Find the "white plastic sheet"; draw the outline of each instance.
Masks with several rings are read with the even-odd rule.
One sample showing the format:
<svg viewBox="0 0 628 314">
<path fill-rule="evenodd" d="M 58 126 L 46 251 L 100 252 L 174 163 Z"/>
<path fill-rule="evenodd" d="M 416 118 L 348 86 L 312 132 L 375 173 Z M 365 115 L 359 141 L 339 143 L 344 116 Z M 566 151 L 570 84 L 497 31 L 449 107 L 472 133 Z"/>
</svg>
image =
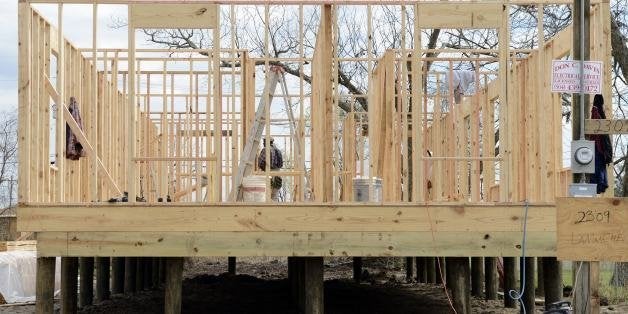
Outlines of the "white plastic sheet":
<svg viewBox="0 0 628 314">
<path fill-rule="evenodd" d="M 35 301 L 36 271 L 37 258 L 36 251 L 9 251 L 5 252 L 0 252 L 0 292 L 8 304 L 13 303 L 30 302 Z M 60 279 L 60 259 L 57 257 L 55 272 L 55 294 L 59 293 Z"/>
</svg>

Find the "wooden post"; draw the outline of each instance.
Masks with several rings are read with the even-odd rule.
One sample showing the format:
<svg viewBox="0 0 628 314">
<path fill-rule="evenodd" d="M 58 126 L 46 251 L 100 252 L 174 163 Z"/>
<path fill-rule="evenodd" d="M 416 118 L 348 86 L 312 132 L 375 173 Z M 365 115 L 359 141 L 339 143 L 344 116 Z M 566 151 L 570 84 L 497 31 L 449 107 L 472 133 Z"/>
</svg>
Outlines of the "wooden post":
<svg viewBox="0 0 628 314">
<path fill-rule="evenodd" d="M 469 260 L 467 257 L 446 257 L 447 271 L 447 286 L 451 293 L 453 305 L 457 313 L 462 314 L 466 314 L 471 313 L 469 282 L 469 271 L 470 273 Z"/>
<path fill-rule="evenodd" d="M 536 286 L 535 295 L 540 296 L 544 296 L 545 292 L 544 291 L 544 275 L 543 258 L 539 257 L 538 259 L 537 257 L 536 270 L 537 275 Z"/>
<path fill-rule="evenodd" d="M 324 298 L 323 263 L 323 257 L 309 257 L 304 259 L 304 279 L 305 288 L 304 311 L 305 314 L 320 314 L 324 313 Z"/>
<path fill-rule="evenodd" d="M 144 278 L 144 267 L 143 258 L 141 257 L 136 257 L 135 260 L 135 292 L 139 292 L 143 290 Z"/>
<path fill-rule="evenodd" d="M 520 313 L 535 313 L 535 284 L 534 280 L 535 276 L 535 257 L 526 257 L 524 258 L 519 258 L 520 262 L 520 281 L 525 283 L 524 285 L 525 289 L 522 296 L 523 307 L 525 307 L 525 312 L 523 308 L 521 308 Z M 525 273 L 524 275 L 523 268 L 525 266 Z M 518 287 L 517 291 L 521 293 Z M 506 290 L 505 294 L 509 292 Z"/>
<path fill-rule="evenodd" d="M 93 304 L 94 282 L 94 257 L 79 257 L 80 277 L 80 282 L 79 305 L 80 308 Z"/>
<path fill-rule="evenodd" d="M 481 297 L 483 292 L 484 278 L 484 263 L 482 257 L 472 257 L 471 260 L 471 295 L 477 297 Z"/>
<path fill-rule="evenodd" d="M 443 257 L 438 257 L 435 264 L 436 266 L 436 283 L 439 284 L 443 283 L 444 276 L 446 276 L 446 271 L 445 258 Z"/>
<path fill-rule="evenodd" d="M 414 268 L 414 257 L 406 257 L 406 281 L 408 282 L 412 282 L 413 278 Z M 417 256 L 417 263 L 418 265 L 418 260 L 419 258 Z"/>
<path fill-rule="evenodd" d="M 159 274 L 160 270 L 159 268 L 160 258 L 158 257 L 153 257 L 152 260 L 152 288 L 155 289 L 159 287 L 160 283 Z"/>
<path fill-rule="evenodd" d="M 96 260 L 96 301 L 101 302 L 110 298 L 110 257 L 97 257 Z"/>
<path fill-rule="evenodd" d="M 166 279 L 166 258 L 162 257 L 161 257 L 159 261 L 159 282 L 162 284 L 164 284 Z"/>
<path fill-rule="evenodd" d="M 517 290 L 516 283 L 516 263 L 514 257 L 503 257 L 504 275 L 504 306 L 510 308 L 516 308 L 516 301 L 509 296 L 508 291 L 513 290 Z"/>
<path fill-rule="evenodd" d="M 496 264 L 496 257 L 484 257 L 485 277 L 485 300 L 497 300 L 497 290 L 498 282 Z"/>
<path fill-rule="evenodd" d="M 362 257 L 353 257 L 353 278 L 356 283 L 360 283 L 361 282 L 362 274 Z"/>
<path fill-rule="evenodd" d="M 77 301 L 78 267 L 78 258 L 74 257 L 63 257 L 61 260 L 61 313 L 77 313 Z"/>
<path fill-rule="evenodd" d="M 235 275 L 236 273 L 236 257 L 228 257 L 228 273 L 231 275 Z"/>
<path fill-rule="evenodd" d="M 150 257 L 144 257 L 143 260 L 144 275 L 143 276 L 143 289 L 146 290 L 150 290 L 152 286 L 152 258 Z"/>
<path fill-rule="evenodd" d="M 126 295 L 135 293 L 136 289 L 135 278 L 136 280 L 136 259 L 138 258 L 132 257 L 125 257 L 124 278 L 124 292 Z"/>
<path fill-rule="evenodd" d="M 55 257 L 38 257 L 37 260 L 36 283 L 36 304 L 35 308 L 37 314 L 52 314 L 54 311 L 54 288 L 55 266 Z"/>
<path fill-rule="evenodd" d="M 178 314 L 181 312 L 182 294 L 182 281 L 183 263 L 184 259 L 181 257 L 171 257 L 166 259 L 166 277 L 164 311 L 165 314 Z"/>
<path fill-rule="evenodd" d="M 124 257 L 112 257 L 112 286 L 111 292 L 114 294 L 119 294 L 124 293 L 124 276 L 125 268 Z"/>
<path fill-rule="evenodd" d="M 542 257 L 543 265 L 543 277 L 538 279 L 544 281 L 544 287 L 545 303 L 546 309 L 549 304 L 560 301 L 562 298 L 562 270 L 561 263 L 557 261 L 556 257 Z"/>
<path fill-rule="evenodd" d="M 288 279 L 290 287 L 290 293 L 291 301 L 293 304 L 296 299 L 297 301 L 297 293 L 298 285 L 297 278 L 296 265 L 295 261 L 296 257 L 289 257 L 287 258 L 288 274 Z"/>
<path fill-rule="evenodd" d="M 436 283 L 437 281 L 437 276 L 439 276 L 437 268 L 435 262 L 436 264 L 436 259 L 433 257 L 425 257 L 426 282 L 429 283 Z"/>
<path fill-rule="evenodd" d="M 599 263 L 577 262 L 575 264 L 580 269 L 576 273 L 574 292 L 574 313 L 588 313 L 595 312 L 595 308 L 599 311 L 598 295 L 597 287 L 599 283 L 592 280 L 599 279 L 599 273 L 591 273 L 599 270 Z M 572 50 L 573 60 L 589 60 L 590 54 L 590 0 L 574 0 L 573 9 L 573 48 Z M 586 94 L 581 99 L 579 94 L 573 94 L 572 99 L 572 139 L 576 140 L 581 138 L 580 134 L 582 130 L 581 124 L 581 119 L 584 119 L 590 111 L 589 98 Z M 573 174 L 573 182 L 580 182 L 581 174 Z"/>
<path fill-rule="evenodd" d="M 416 264 L 417 282 L 424 283 L 426 283 L 428 274 L 427 267 L 426 262 L 427 264 L 426 258 L 422 257 L 419 257 Z"/>
</svg>

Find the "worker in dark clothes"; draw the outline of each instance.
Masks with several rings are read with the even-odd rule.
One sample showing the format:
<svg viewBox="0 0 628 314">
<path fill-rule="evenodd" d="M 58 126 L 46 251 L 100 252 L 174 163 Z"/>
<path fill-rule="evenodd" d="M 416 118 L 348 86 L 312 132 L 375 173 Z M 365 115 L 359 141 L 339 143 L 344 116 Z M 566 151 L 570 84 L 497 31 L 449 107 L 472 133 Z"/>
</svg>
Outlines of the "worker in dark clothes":
<svg viewBox="0 0 628 314">
<path fill-rule="evenodd" d="M 606 165 L 612 163 L 612 146 L 609 134 L 593 134 L 591 135 L 587 135 L 587 139 L 595 142 L 595 173 L 590 178 L 590 183 L 597 184 L 597 194 L 604 193 L 608 187 L 607 169 Z M 606 119 L 606 117 L 603 106 L 604 104 L 604 100 L 602 95 L 597 94 L 594 97 L 593 105 L 591 109 L 591 119 Z"/>
<path fill-rule="evenodd" d="M 269 166 L 271 171 L 281 169 L 283 166 L 283 159 L 282 154 L 280 150 L 274 146 L 274 138 L 269 138 L 270 146 L 270 162 Z M 278 201 L 278 193 L 282 186 L 282 178 L 278 176 L 273 176 L 270 183 L 271 189 L 271 199 L 274 201 Z M 262 171 L 266 170 L 266 139 L 263 142 L 264 147 L 260 152 L 258 158 L 258 166 Z"/>
</svg>

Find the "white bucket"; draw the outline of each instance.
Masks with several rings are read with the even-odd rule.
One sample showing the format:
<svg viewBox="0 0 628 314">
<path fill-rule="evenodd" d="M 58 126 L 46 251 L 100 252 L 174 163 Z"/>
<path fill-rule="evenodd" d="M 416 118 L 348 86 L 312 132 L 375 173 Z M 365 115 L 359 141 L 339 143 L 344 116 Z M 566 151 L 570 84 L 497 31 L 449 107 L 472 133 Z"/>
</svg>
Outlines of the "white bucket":
<svg viewBox="0 0 628 314">
<path fill-rule="evenodd" d="M 353 185 L 354 201 L 359 202 L 382 202 L 382 179 L 374 177 L 373 178 L 363 177 L 357 177 L 353 179 Z"/>
<path fill-rule="evenodd" d="M 267 181 L 265 176 L 248 176 L 243 178 L 242 185 L 242 194 L 244 202 L 266 202 L 266 181 Z"/>
</svg>

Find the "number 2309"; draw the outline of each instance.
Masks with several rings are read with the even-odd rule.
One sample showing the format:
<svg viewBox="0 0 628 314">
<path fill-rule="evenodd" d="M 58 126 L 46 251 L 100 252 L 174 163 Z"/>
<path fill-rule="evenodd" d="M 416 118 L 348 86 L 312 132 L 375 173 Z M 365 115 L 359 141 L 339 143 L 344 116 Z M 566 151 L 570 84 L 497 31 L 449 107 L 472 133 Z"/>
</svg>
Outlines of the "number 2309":
<svg viewBox="0 0 628 314">
<path fill-rule="evenodd" d="M 610 211 L 599 211 L 585 210 L 583 211 L 578 211 L 577 214 L 577 218 L 574 224 L 593 222 L 607 223 L 610 222 Z"/>
</svg>

